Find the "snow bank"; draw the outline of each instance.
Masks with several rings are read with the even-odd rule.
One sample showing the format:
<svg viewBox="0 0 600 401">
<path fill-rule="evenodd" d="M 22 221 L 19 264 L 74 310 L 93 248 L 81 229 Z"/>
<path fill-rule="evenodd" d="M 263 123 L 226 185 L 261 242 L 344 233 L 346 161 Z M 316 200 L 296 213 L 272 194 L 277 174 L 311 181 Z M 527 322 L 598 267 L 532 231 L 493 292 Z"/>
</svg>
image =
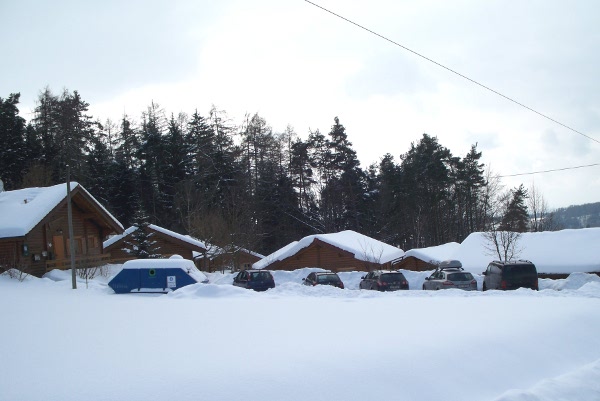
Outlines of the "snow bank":
<svg viewBox="0 0 600 401">
<path fill-rule="evenodd" d="M 572 229 L 553 232 L 523 233 L 518 241 L 518 247 L 520 251 L 517 258 L 529 260 L 535 264 L 539 273 L 558 274 L 568 274 L 574 272 L 600 272 L 600 260 L 597 249 L 600 239 L 600 228 L 588 228 L 586 229 Z M 435 247 L 408 250 L 405 255 L 416 257 L 427 262 L 453 259 L 460 260 L 465 270 L 478 275 L 485 270 L 490 261 L 497 260 L 498 256 L 489 250 L 490 244 L 483 233 L 471 233 L 461 244 L 451 243 Z"/>
<path fill-rule="evenodd" d="M 495 401 L 538 401 L 561 400 L 594 401 L 600 400 L 600 359 L 592 363 L 587 364 L 563 375 L 550 379 L 543 380 L 528 390 L 510 390 L 501 396 L 495 399 Z"/>
</svg>

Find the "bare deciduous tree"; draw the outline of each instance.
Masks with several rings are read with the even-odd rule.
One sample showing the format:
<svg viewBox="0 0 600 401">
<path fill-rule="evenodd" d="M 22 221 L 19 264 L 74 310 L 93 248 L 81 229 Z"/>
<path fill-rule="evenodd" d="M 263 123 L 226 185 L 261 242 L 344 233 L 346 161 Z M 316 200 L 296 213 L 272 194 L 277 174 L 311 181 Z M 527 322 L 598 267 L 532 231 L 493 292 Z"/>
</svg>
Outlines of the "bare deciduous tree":
<svg viewBox="0 0 600 401">
<path fill-rule="evenodd" d="M 488 229 L 483 233 L 484 237 L 487 241 L 486 248 L 490 256 L 495 257 L 497 256 L 500 261 L 504 261 L 514 259 L 518 257 L 521 251 L 518 244 L 522 233 L 498 229 L 503 216 L 506 214 L 511 201 L 512 195 L 511 190 L 503 191 L 498 177 L 493 175 L 488 170 L 488 192 L 486 195 L 488 206 L 487 215 L 489 220 L 488 225 Z"/>
<path fill-rule="evenodd" d="M 558 225 L 554 219 L 554 213 L 550 212 L 546 201 L 542 193 L 537 188 L 533 182 L 529 190 L 528 207 L 531 215 L 530 224 L 530 229 L 532 232 L 549 231 L 554 231 L 558 229 Z"/>
</svg>

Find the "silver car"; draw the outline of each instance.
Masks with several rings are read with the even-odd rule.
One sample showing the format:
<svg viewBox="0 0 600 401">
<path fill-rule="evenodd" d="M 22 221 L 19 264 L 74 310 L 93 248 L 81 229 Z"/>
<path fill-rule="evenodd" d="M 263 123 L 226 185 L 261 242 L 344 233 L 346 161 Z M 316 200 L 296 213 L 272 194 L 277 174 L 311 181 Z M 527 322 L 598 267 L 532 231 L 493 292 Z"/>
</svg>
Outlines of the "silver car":
<svg viewBox="0 0 600 401">
<path fill-rule="evenodd" d="M 438 267 L 428 278 L 427 276 L 423 285 L 423 290 L 436 290 L 453 288 L 467 290 L 477 290 L 477 282 L 471 273 L 465 272 L 460 262 L 456 260 L 444 261 Z"/>
</svg>

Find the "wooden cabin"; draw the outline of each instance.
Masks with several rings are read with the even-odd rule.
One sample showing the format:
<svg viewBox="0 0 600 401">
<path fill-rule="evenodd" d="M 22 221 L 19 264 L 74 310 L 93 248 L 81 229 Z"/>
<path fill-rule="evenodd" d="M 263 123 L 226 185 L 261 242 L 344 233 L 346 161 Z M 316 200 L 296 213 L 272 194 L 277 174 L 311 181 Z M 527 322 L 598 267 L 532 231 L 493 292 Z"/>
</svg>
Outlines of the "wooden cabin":
<svg viewBox="0 0 600 401">
<path fill-rule="evenodd" d="M 264 258 L 265 256 L 241 247 L 230 245 L 222 248 L 218 247 L 213 247 L 204 255 L 199 254 L 194 256 L 195 265 L 202 270 L 214 271 L 227 270 L 236 271 L 250 269 L 253 264 Z M 209 258 L 208 265 L 208 269 L 206 268 L 207 264 L 205 258 Z"/>
<path fill-rule="evenodd" d="M 28 188 L 19 190 L 0 192 L 0 270 L 14 268 L 39 277 L 53 269 L 68 269 L 71 265 L 67 202 L 67 183 L 49 187 L 37 188 Z M 75 263 L 77 268 L 97 266 L 108 263 L 110 256 L 103 247 L 103 241 L 110 233 L 123 233 L 123 227 L 89 192 L 76 182 L 71 182 L 71 198 Z"/>
<path fill-rule="evenodd" d="M 293 270 L 306 267 L 317 267 L 336 272 L 347 271 L 366 271 L 384 269 L 389 269 L 392 261 L 402 256 L 404 252 L 400 249 L 350 230 L 337 233 L 308 236 L 297 242 L 292 243 L 268 256 L 253 265 L 254 268 L 263 268 L 271 270 Z"/>
<path fill-rule="evenodd" d="M 405 269 L 403 270 L 420 271 L 427 271 L 434 270 L 437 266 L 437 262 L 427 261 L 415 256 L 406 256 L 392 262 L 392 267 L 394 270 Z"/>
<path fill-rule="evenodd" d="M 460 249 L 460 244 L 455 242 L 450 242 L 441 245 L 424 248 L 417 248 L 406 251 L 402 257 L 396 260 L 392 261 L 392 266 L 394 270 L 402 269 L 416 271 L 428 271 L 433 270 L 438 266 L 441 261 L 445 260 L 456 259 L 455 254 Z"/>
<path fill-rule="evenodd" d="M 153 246 L 162 257 L 169 257 L 175 254 L 182 256 L 185 259 L 194 260 L 194 253 L 206 254 L 207 250 L 206 245 L 202 242 L 189 236 L 183 235 L 156 225 L 150 224 L 145 228 L 148 234 L 151 234 L 151 240 L 156 242 Z M 131 236 L 138 227 L 131 226 L 120 235 L 113 236 L 104 242 L 104 247 L 111 255 L 111 262 L 118 263 L 137 258 L 124 250 L 132 247 L 126 243 L 131 240 Z"/>
</svg>

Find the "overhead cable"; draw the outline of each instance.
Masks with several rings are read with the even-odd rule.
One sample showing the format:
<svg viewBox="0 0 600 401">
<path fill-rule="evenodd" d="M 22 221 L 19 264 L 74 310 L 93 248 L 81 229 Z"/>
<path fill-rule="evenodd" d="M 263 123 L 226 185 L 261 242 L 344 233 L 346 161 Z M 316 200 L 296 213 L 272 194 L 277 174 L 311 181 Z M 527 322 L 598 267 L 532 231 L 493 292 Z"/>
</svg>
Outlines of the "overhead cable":
<svg viewBox="0 0 600 401">
<path fill-rule="evenodd" d="M 560 171 L 576 169 L 590 167 L 596 166 L 600 166 L 600 163 L 597 163 L 593 164 L 579 166 L 569 167 L 564 168 L 554 169 L 540 171 L 525 173 L 521 173 L 509 175 L 502 175 L 498 176 L 498 178 L 511 177 L 536 174 L 543 173 Z"/>
<path fill-rule="evenodd" d="M 357 23 L 334 12 L 308 0 L 304 0 L 308 3 L 339 18 L 364 30 L 399 47 L 412 53 L 469 81 L 524 108 L 541 116 L 567 129 L 595 142 L 600 143 L 600 141 L 577 130 L 527 106 L 483 84 L 460 73 L 407 47 Z"/>
</svg>

